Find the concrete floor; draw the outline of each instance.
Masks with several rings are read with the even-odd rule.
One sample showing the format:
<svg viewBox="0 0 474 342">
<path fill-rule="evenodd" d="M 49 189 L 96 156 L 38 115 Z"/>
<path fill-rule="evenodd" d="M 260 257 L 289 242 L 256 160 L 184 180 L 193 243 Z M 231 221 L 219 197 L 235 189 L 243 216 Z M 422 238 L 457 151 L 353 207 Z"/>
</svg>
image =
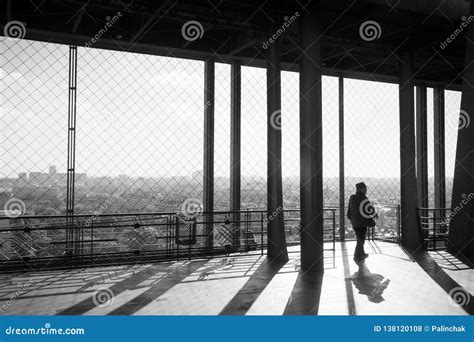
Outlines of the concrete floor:
<svg viewBox="0 0 474 342">
<path fill-rule="evenodd" d="M 4 275 L 0 279 L 0 315 L 55 315 L 60 314 L 91 315 L 220 315 L 309 315 L 457 315 L 474 314 L 474 270 L 446 252 L 435 252 L 425 253 L 413 259 L 395 244 L 377 241 L 368 241 L 365 249 L 370 255 L 365 264 L 358 267 L 352 260 L 354 242 L 337 243 L 335 252 L 329 251 L 325 253 L 326 270 L 323 277 L 316 275 L 308 277 L 299 272 L 299 247 L 289 248 L 290 261 L 280 265 L 269 263 L 264 256 L 247 254 L 201 260 L 171 262 L 132 266 L 115 266 L 63 271 L 50 271 Z M 449 294 L 450 292 L 459 304 L 455 303 Z"/>
</svg>

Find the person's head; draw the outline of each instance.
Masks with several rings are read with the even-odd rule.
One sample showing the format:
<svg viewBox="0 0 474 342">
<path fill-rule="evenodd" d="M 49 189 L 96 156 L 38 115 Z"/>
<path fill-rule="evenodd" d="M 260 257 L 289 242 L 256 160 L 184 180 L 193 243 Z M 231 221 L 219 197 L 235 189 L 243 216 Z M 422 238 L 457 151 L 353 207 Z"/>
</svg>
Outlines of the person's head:
<svg viewBox="0 0 474 342">
<path fill-rule="evenodd" d="M 366 194 L 367 192 L 367 187 L 365 183 L 363 182 L 361 182 L 356 184 L 356 191 L 359 193 Z"/>
</svg>

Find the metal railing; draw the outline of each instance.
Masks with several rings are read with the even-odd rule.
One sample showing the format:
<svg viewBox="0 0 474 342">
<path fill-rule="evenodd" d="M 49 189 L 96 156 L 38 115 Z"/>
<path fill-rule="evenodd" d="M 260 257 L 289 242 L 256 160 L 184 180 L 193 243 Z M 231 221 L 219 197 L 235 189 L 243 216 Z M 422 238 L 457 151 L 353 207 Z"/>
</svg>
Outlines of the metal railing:
<svg viewBox="0 0 474 342">
<path fill-rule="evenodd" d="M 400 218 L 400 205 L 379 204 L 375 206 L 378 213 L 378 218 L 376 221 L 376 226 L 369 229 L 369 238 L 373 240 L 375 239 L 384 241 L 400 243 L 401 239 Z"/>
<path fill-rule="evenodd" d="M 185 218 L 175 213 L 132 213 L 89 215 L 75 215 L 68 220 L 67 216 L 38 216 L 0 217 L 0 271 L 32 270 L 58 268 L 70 268 L 83 266 L 121 264 L 170 260 L 178 260 L 182 258 L 203 257 L 234 252 L 259 252 L 263 254 L 267 244 L 267 212 L 263 210 L 246 210 L 244 211 L 217 211 L 206 213 L 193 218 Z M 286 233 L 288 245 L 299 244 L 300 218 L 298 209 L 284 210 Z M 324 240 L 332 243 L 332 250 L 335 250 L 336 228 L 336 208 L 325 208 L 324 213 Z M 208 238 L 205 228 L 212 221 L 214 239 L 212 246 L 207 245 Z M 72 243 L 67 241 L 67 235 L 73 231 L 76 238 Z M 231 238 L 226 238 L 226 233 L 230 232 Z"/>
<path fill-rule="evenodd" d="M 422 233 L 425 247 L 429 250 L 446 249 L 446 240 L 449 230 L 451 208 L 417 208 L 417 213 L 418 227 Z"/>
</svg>

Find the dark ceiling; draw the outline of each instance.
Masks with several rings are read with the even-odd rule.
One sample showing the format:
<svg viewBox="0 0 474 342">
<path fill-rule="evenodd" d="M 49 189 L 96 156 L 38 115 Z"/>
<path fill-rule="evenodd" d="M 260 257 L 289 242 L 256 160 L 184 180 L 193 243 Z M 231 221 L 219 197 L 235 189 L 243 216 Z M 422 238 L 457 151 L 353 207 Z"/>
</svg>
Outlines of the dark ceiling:
<svg viewBox="0 0 474 342">
<path fill-rule="evenodd" d="M 121 15 L 100 37 L 93 47 L 167 55 L 185 58 L 207 59 L 212 56 L 218 61 L 228 62 L 237 58 L 245 65 L 264 66 L 266 52 L 263 45 L 285 22 L 289 23 L 280 38 L 283 68 L 289 70 L 298 70 L 298 60 L 301 55 L 297 14 L 314 11 L 314 0 L 283 1 L 221 0 L 150 1 L 142 0 L 95 0 L 85 1 L 63 0 L 0 0 L 1 25 L 16 19 L 26 25 L 26 39 L 41 40 L 59 43 L 83 45 L 99 32 L 107 21 L 120 11 Z M 469 20 L 469 3 L 462 0 L 402 0 L 321 0 L 319 9 L 323 35 L 321 39 L 323 70 L 325 74 L 393 82 L 397 79 L 400 52 L 406 50 L 413 51 L 416 81 L 455 89 L 459 87 L 464 63 L 465 29 L 443 48 L 441 44 L 459 29 L 463 20 Z M 202 37 L 193 41 L 183 39 L 182 26 L 189 21 L 197 21 L 202 25 L 203 31 Z M 375 21 L 381 28 L 380 37 L 370 41 L 362 39 L 359 29 L 366 21 Z"/>
</svg>

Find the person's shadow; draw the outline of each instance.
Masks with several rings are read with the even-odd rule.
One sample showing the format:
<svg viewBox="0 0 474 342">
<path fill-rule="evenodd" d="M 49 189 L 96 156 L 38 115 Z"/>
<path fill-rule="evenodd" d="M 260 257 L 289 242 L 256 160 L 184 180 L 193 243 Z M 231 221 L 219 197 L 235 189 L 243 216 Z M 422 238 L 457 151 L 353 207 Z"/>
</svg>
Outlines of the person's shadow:
<svg viewBox="0 0 474 342">
<path fill-rule="evenodd" d="M 351 280 L 355 286 L 359 291 L 360 294 L 367 295 L 370 302 L 378 303 L 385 301 L 382 295 L 384 291 L 388 286 L 390 282 L 390 279 L 385 279 L 382 275 L 370 272 L 364 261 L 359 264 L 359 270 L 352 275 Z"/>
</svg>

